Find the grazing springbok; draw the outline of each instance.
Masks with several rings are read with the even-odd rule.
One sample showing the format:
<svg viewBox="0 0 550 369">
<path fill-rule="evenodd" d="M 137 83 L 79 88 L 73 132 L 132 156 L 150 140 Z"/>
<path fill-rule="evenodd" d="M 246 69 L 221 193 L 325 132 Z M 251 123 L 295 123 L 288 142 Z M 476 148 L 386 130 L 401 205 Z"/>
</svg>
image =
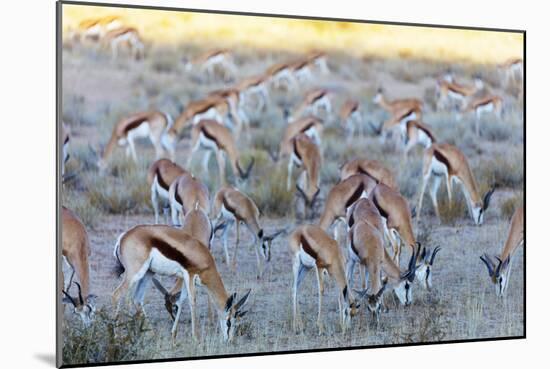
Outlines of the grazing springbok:
<svg viewBox="0 0 550 369">
<path fill-rule="evenodd" d="M 511 260 L 517 249 L 524 244 L 524 209 L 522 205 L 516 209 L 512 217 L 506 241 L 502 250 L 500 256 L 495 256 L 496 262 L 491 256 L 486 253 L 480 257 L 486 266 L 492 283 L 495 284 L 497 296 L 501 297 L 505 296 L 509 280 L 511 269 Z"/>
<path fill-rule="evenodd" d="M 265 269 L 260 258 L 260 255 L 267 264 L 271 258 L 271 249 L 272 241 L 285 231 L 280 230 L 271 235 L 266 235 L 260 224 L 260 212 L 253 200 L 251 198 L 234 187 L 227 186 L 221 188 L 214 197 L 211 214 L 212 218 L 217 220 L 216 229 L 223 227 L 222 239 L 226 263 L 229 264 L 228 240 L 228 232 L 231 225 L 235 223 L 235 248 L 232 260 L 233 268 L 236 268 L 238 247 L 240 240 L 240 223 L 244 224 L 254 238 L 254 248 L 256 256 L 257 266 L 257 278 L 261 277 Z"/>
<path fill-rule="evenodd" d="M 423 103 L 420 99 L 414 98 L 409 98 L 392 100 L 388 100 L 385 98 L 383 89 L 379 88 L 376 93 L 372 101 L 388 112 L 391 116 L 395 116 L 399 112 L 405 110 L 412 110 L 419 111 L 421 115 L 423 107 Z M 417 115 L 416 119 L 420 119 L 421 117 Z"/>
<path fill-rule="evenodd" d="M 367 218 L 355 219 L 355 223 L 349 231 L 347 252 L 349 256 L 346 267 L 346 274 L 348 285 L 352 286 L 354 268 L 357 262 L 362 270 L 360 274 L 365 276 L 364 283 L 368 286 L 358 294 L 362 297 L 366 297 L 368 310 L 372 313 L 377 322 L 381 308 L 383 304 L 383 293 L 386 287 L 386 283 L 390 284 L 401 305 L 410 305 L 412 301 L 412 283 L 414 282 L 417 250 L 413 250 L 406 272 L 402 272 L 397 264 L 391 259 L 384 246 L 384 237 L 382 232 L 374 225 L 369 222 L 371 217 L 380 218 L 379 214 L 372 214 Z M 387 277 L 387 282 L 383 282 L 381 277 L 382 271 Z M 373 218 L 374 223 L 378 221 Z"/>
<path fill-rule="evenodd" d="M 348 162 L 342 166 L 341 171 L 340 179 L 343 180 L 355 174 L 364 174 L 374 179 L 378 183 L 382 183 L 394 190 L 399 192 L 399 189 L 395 177 L 390 170 L 385 167 L 380 161 L 357 158 Z"/>
<path fill-rule="evenodd" d="M 351 295 L 351 291 L 347 283 L 345 272 L 345 259 L 340 250 L 338 243 L 333 239 L 320 227 L 316 225 L 301 225 L 289 237 L 289 246 L 292 257 L 294 278 L 292 290 L 293 306 L 293 328 L 296 332 L 302 326 L 300 314 L 298 310 L 298 291 L 307 271 L 314 269 L 317 277 L 318 293 L 318 307 L 317 324 L 320 335 L 325 328 L 321 317 L 322 297 L 324 288 L 323 275 L 327 273 L 335 279 L 338 289 L 339 320 L 343 333 L 350 327 L 351 317 L 357 314 L 359 306 Z"/>
<path fill-rule="evenodd" d="M 439 111 L 450 102 L 454 101 L 458 101 L 458 109 L 464 109 L 467 99 L 470 98 L 479 91 L 483 89 L 484 85 L 483 81 L 478 75 L 474 79 L 474 85 L 469 86 L 460 84 L 455 82 L 451 74 L 447 74 L 445 77 L 438 79 L 437 84 L 437 91 L 436 89 L 437 99 L 436 106 Z"/>
<path fill-rule="evenodd" d="M 136 60 L 144 57 L 144 44 L 139 32 L 135 27 L 120 27 L 106 32 L 102 39 L 101 39 L 104 46 L 109 46 L 111 50 L 111 55 L 114 60 L 118 57 L 119 49 L 121 44 L 127 44 L 132 55 Z"/>
<path fill-rule="evenodd" d="M 230 50 L 226 49 L 214 49 L 198 55 L 191 59 L 183 58 L 182 62 L 186 71 L 189 72 L 196 70 L 206 74 L 207 78 L 212 78 L 216 76 L 217 70 L 223 74 L 223 78 L 232 77 L 236 75 L 236 68 Z"/>
<path fill-rule="evenodd" d="M 384 233 L 390 242 L 393 250 L 393 258 L 397 265 L 401 265 L 399 263 L 402 246 L 404 244 L 409 246 L 413 252 L 418 244 L 415 238 L 412 225 L 412 214 L 406 199 L 400 193 L 381 183 L 379 183 L 374 189 L 369 197 L 378 210 L 382 218 L 384 227 Z"/>
<path fill-rule="evenodd" d="M 284 85 L 286 89 L 290 89 L 295 90 L 299 87 L 295 77 L 293 73 L 293 68 L 292 63 L 286 62 L 278 63 L 271 66 L 266 70 L 265 75 L 266 80 L 270 82 L 270 84 L 276 88 L 279 88 Z"/>
<path fill-rule="evenodd" d="M 123 118 L 115 124 L 110 138 L 104 149 L 100 159 L 97 164 L 98 168 L 102 171 L 107 168 L 108 161 L 117 145 L 119 146 L 126 147 L 126 154 L 132 158 L 134 162 L 138 161 L 134 140 L 138 138 L 149 138 L 155 149 L 155 155 L 157 159 L 161 158 L 165 152 L 164 150 L 169 148 L 163 144 L 162 138 L 171 125 L 171 119 L 169 115 L 158 111 L 147 111 L 133 114 Z"/>
<path fill-rule="evenodd" d="M 342 127 L 346 133 L 348 141 L 354 137 L 355 132 L 360 130 L 362 121 L 362 119 L 358 100 L 348 99 L 342 105 L 340 109 L 340 114 L 339 114 Z"/>
<path fill-rule="evenodd" d="M 320 192 L 320 186 L 321 155 L 319 148 L 310 137 L 303 133 L 296 136 L 292 139 L 292 151 L 289 158 L 287 178 L 287 190 L 291 189 L 292 171 L 293 167 L 303 168 L 296 184 L 296 188 L 299 194 L 303 197 L 306 211 L 308 207 L 311 209 L 311 216 L 313 216 L 315 202 Z"/>
<path fill-rule="evenodd" d="M 307 116 L 291 122 L 286 125 L 283 137 L 280 146 L 279 157 L 284 157 L 291 154 L 293 149 L 293 139 L 298 135 L 303 133 L 312 139 L 314 143 L 320 147 L 321 145 L 321 140 L 323 129 L 323 121 L 317 117 L 311 116 Z"/>
<path fill-rule="evenodd" d="M 318 115 L 320 110 L 324 111 L 325 114 L 328 118 L 332 112 L 332 106 L 330 98 L 332 93 L 327 89 L 320 88 L 310 91 L 305 95 L 304 99 L 296 109 L 287 119 L 288 123 L 294 121 L 302 117 L 307 114 L 311 114 Z"/>
<path fill-rule="evenodd" d="M 225 167 L 225 158 L 227 157 L 233 170 L 234 175 L 239 177 L 242 180 L 246 180 L 249 176 L 251 170 L 254 163 L 254 157 L 251 161 L 247 168 L 243 171 L 240 162 L 240 155 L 235 141 L 229 129 L 214 120 L 208 120 L 204 119 L 194 125 L 191 134 L 191 152 L 188 157 L 187 167 L 189 168 L 195 152 L 201 149 L 206 150 L 203 160 L 203 169 L 207 169 L 209 159 L 212 152 L 215 152 L 219 170 L 220 180 L 224 185 L 226 184 Z"/>
<path fill-rule="evenodd" d="M 175 340 L 182 304 L 187 297 L 191 314 L 191 328 L 193 338 L 198 340 L 196 296 L 196 284 L 200 284 L 206 288 L 217 309 L 220 328 L 225 341 L 232 340 L 238 320 L 247 312 L 242 310 L 249 297 L 250 290 L 236 303 L 236 292 L 231 295 L 227 293 L 212 256 L 207 246 L 181 229 L 163 225 L 139 225 L 120 235 L 114 249 L 114 255 L 122 267 L 124 276 L 122 281 L 112 294 L 112 301 L 118 313 L 120 295 L 126 291 L 128 297 L 133 297 L 133 302 L 138 312 L 145 315 L 143 307 L 143 299 L 148 283 L 154 275 L 174 276 L 184 280 L 185 287 L 179 296 L 176 304 L 178 308 L 171 331 L 172 339 Z"/>
<path fill-rule="evenodd" d="M 266 107 L 270 100 L 268 86 L 269 78 L 265 75 L 260 75 L 256 76 L 250 77 L 241 80 L 234 88 L 240 92 L 240 97 L 239 104 L 242 112 L 250 101 L 252 96 L 259 96 L 254 105 L 257 113 L 261 111 Z"/>
<path fill-rule="evenodd" d="M 163 137 L 164 146 L 170 149 L 171 157 L 174 161 L 175 153 L 175 149 L 180 135 L 190 122 L 193 125 L 198 124 L 201 120 L 208 119 L 214 120 L 229 127 L 233 127 L 233 122 L 230 118 L 230 115 L 235 121 L 238 131 L 243 123 L 240 120 L 239 113 L 235 110 L 236 104 L 231 98 L 226 98 L 218 96 L 211 96 L 203 99 L 190 102 Z"/>
<path fill-rule="evenodd" d="M 520 81 L 523 77 L 523 63 L 524 63 L 522 58 L 511 58 L 504 63 L 499 67 L 504 71 L 505 75 L 505 79 L 508 83 L 517 81 L 519 79 Z"/>
<path fill-rule="evenodd" d="M 406 123 L 404 156 L 407 157 L 408 153 L 414 146 L 419 145 L 423 147 L 424 149 L 428 149 L 432 144 L 436 142 L 435 136 L 431 128 L 426 124 L 416 120 L 411 120 Z"/>
<path fill-rule="evenodd" d="M 441 179 L 445 179 L 449 204 L 452 202 L 452 185 L 456 183 L 460 184 L 467 202 L 469 211 L 476 225 L 480 225 L 483 223 L 484 213 L 488 208 L 494 188 L 490 189 L 485 195 L 482 200 L 478 190 L 478 187 L 466 158 L 460 149 L 452 145 L 444 143 L 438 143 L 432 145 L 429 149 L 425 150 L 423 162 L 423 176 L 417 208 L 417 221 L 420 220 L 423 196 L 430 178 L 433 176 L 430 192 L 432 203 L 437 217 L 440 218 L 437 196 L 437 192 L 441 183 Z"/>
<path fill-rule="evenodd" d="M 324 209 L 320 218 L 319 225 L 322 229 L 328 232 L 329 228 L 337 221 L 341 223 L 346 223 L 345 219 L 347 214 L 347 209 L 355 203 L 358 199 L 368 197 L 373 189 L 377 185 L 376 181 L 367 175 L 358 173 L 351 176 L 343 180 L 331 188 L 327 196 Z M 337 223 L 334 228 L 334 239 L 339 240 L 338 227 Z"/>
<path fill-rule="evenodd" d="M 169 187 L 168 194 L 171 212 L 172 224 L 175 226 L 183 224 L 187 213 L 195 207 L 197 206 L 207 213 L 210 209 L 210 199 L 208 187 L 202 182 L 200 180 L 189 173 L 184 173 L 175 179 Z"/>
<path fill-rule="evenodd" d="M 147 181 L 151 190 L 151 201 L 155 216 L 155 223 L 158 224 L 159 220 L 159 202 L 169 203 L 169 189 L 173 182 L 180 176 L 188 172 L 175 163 L 167 159 L 159 159 L 152 164 L 149 169 L 147 175 Z"/>
<path fill-rule="evenodd" d="M 61 272 L 63 284 L 62 292 L 65 296 L 62 302 L 72 304 L 74 308 L 74 313 L 79 315 L 84 325 L 88 327 L 91 323 L 95 312 L 94 300 L 97 296 L 90 294 L 90 275 L 89 258 L 91 253 L 89 239 L 86 229 L 82 222 L 74 212 L 65 207 L 62 207 L 62 259 L 71 268 L 71 274 L 67 283 L 65 280 L 65 276 L 61 267 Z M 69 293 L 76 272 L 79 282 L 74 282 L 78 289 L 78 297 L 72 297 Z"/>
<path fill-rule="evenodd" d="M 503 104 L 503 100 L 500 96 L 494 95 L 486 95 L 479 98 L 472 99 L 468 104 L 464 110 L 464 113 L 470 113 L 470 112 L 475 114 L 475 131 L 476 135 L 480 136 L 480 130 L 479 123 L 480 125 L 481 116 L 485 113 L 494 113 L 499 121 L 502 117 Z"/>
</svg>

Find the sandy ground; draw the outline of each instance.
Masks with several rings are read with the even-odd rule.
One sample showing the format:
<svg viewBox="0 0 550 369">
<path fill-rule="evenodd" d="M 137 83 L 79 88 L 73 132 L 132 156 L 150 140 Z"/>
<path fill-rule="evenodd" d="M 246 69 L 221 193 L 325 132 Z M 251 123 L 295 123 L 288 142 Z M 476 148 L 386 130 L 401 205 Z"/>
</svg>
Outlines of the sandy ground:
<svg viewBox="0 0 550 369">
<path fill-rule="evenodd" d="M 479 256 L 484 252 L 498 253 L 507 236 L 508 220 L 500 211 L 501 204 L 513 195 L 522 194 L 523 185 L 515 188 L 502 187 L 497 190 L 482 227 L 476 227 L 466 213 L 448 224 L 438 224 L 427 199 L 418 233 L 422 233 L 428 247 L 442 246 L 434 270 L 434 289 L 429 292 L 414 285 L 414 303 L 407 308 L 399 307 L 390 292 L 385 298 L 390 311 L 383 314 L 377 327 L 364 310 L 352 322 L 352 330 L 342 335 L 337 320 L 337 293 L 334 281 L 328 278 L 323 308 L 326 326 L 326 333 L 318 337 L 316 328 L 317 290 L 313 273 L 304 280 L 299 302 L 306 327 L 304 333 L 296 334 L 291 330 L 291 260 L 285 236 L 277 239 L 273 246 L 271 264 L 261 280 L 256 280 L 256 263 L 250 237 L 243 228 L 237 271 L 224 264 L 220 240 L 214 239 L 212 251 L 227 290 L 241 293 L 252 288 L 249 310 L 233 345 L 220 343 L 217 324 L 206 317 L 206 292 L 199 287 L 200 337 L 199 343 L 191 341 L 189 309 L 184 308 L 176 345 L 170 343 L 170 320 L 165 310 L 162 295 L 152 288 L 147 291 L 145 308 L 148 315 L 150 350 L 143 354 L 150 358 L 182 357 L 255 352 L 471 339 L 522 335 L 524 326 L 523 249 L 519 250 L 513 260 L 511 278 L 506 299 L 498 299 Z M 86 191 L 102 185 L 94 169 L 86 165 L 91 161 L 88 146 L 97 149 L 105 142 L 115 121 L 129 112 L 155 107 L 177 115 L 178 106 L 224 85 L 222 80 L 207 81 L 183 73 L 176 60 L 181 50 L 151 49 L 146 60 L 137 63 L 124 59 L 114 62 L 102 52 L 84 48 L 76 48 L 63 53 L 63 118 L 71 126 L 73 159 L 68 168 L 81 168 L 81 178 L 66 187 L 62 205 L 91 212 L 95 205 L 86 203 Z M 335 109 L 345 95 L 357 98 L 365 105 L 365 120 L 380 121 L 384 114 L 369 101 L 377 87 L 383 85 L 391 97 L 412 97 L 429 98 L 433 93 L 436 73 L 443 71 L 442 66 L 411 61 L 387 60 L 365 61 L 336 54 L 328 59 L 333 75 L 315 81 L 310 87 L 329 86 L 339 91 Z M 522 106 L 514 94 L 516 90 L 500 86 L 494 71 L 484 66 L 456 65 L 460 76 L 480 70 L 510 106 L 506 119 L 512 133 L 509 138 L 499 141 L 472 141 L 471 122 L 456 122 L 451 114 L 428 110 L 425 119 L 440 135 L 457 144 L 465 151 L 476 175 L 484 164 L 489 165 L 511 151 L 513 155 L 522 152 Z M 115 263 L 112 253 L 116 238 L 134 225 L 154 222 L 145 184 L 143 200 L 138 201 L 139 206 L 119 214 L 95 210 L 93 221 L 87 222 L 91 243 L 91 290 L 98 295 L 97 305 L 112 314 L 110 295 L 120 281 L 113 271 Z M 401 154 L 381 150 L 376 138 L 368 137 L 351 153 L 382 159 L 397 175 L 404 194 L 411 200 L 415 199 L 414 190 L 420 181 L 421 154 L 415 152 L 408 163 L 401 163 Z M 250 75 L 262 70 L 271 63 L 286 58 L 275 53 L 256 55 L 248 49 L 238 59 L 240 76 Z M 268 124 L 282 125 L 281 107 L 273 105 L 263 115 L 254 119 L 254 132 L 270 132 Z M 265 215 L 261 222 L 268 233 L 281 227 L 293 227 L 296 220 Z M 273 97 L 282 107 L 299 103 L 303 91 L 278 92 Z M 188 138 L 178 145 L 178 161 L 184 164 L 189 148 Z M 337 130 L 327 134 L 332 146 L 344 145 Z M 137 149 L 146 153 L 144 161 L 151 162 L 153 153 L 147 143 L 140 143 Z M 80 324 L 67 308 L 66 317 L 70 327 Z M 324 195 L 335 182 L 325 176 L 322 185 Z M 325 160 L 323 166 L 342 164 L 340 160 Z M 253 173 L 253 184 L 267 179 Z M 124 185 L 116 184 L 113 191 L 125 191 Z M 144 181 L 146 173 L 142 173 L 134 179 Z M 165 277 L 164 284 L 170 286 L 172 281 Z M 215 190 L 215 181 L 208 186 Z M 143 358 L 139 354 L 129 359 Z"/>
</svg>

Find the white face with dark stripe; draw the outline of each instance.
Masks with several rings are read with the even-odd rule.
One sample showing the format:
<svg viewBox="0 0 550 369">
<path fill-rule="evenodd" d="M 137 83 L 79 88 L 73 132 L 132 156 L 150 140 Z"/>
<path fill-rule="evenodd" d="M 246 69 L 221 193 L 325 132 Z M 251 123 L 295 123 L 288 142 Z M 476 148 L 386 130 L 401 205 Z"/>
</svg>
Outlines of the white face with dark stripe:
<svg viewBox="0 0 550 369">
<path fill-rule="evenodd" d="M 411 304 L 412 302 L 412 284 L 407 280 L 401 282 L 394 288 L 394 292 L 399 301 L 401 305 L 407 306 Z"/>
</svg>

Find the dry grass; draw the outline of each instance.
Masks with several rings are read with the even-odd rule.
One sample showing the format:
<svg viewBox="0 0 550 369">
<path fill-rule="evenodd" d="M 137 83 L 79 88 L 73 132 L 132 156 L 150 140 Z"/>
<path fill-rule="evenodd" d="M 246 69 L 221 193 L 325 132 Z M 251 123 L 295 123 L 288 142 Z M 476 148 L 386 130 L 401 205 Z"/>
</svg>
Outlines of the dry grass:
<svg viewBox="0 0 550 369">
<path fill-rule="evenodd" d="M 200 341 L 194 343 L 189 334 L 190 320 L 188 306 L 184 307 L 176 344 L 171 343 L 169 318 L 165 311 L 162 296 L 150 287 L 144 304 L 149 317 L 145 323 L 133 318 L 133 308 L 122 310 L 129 315 L 115 321 L 109 295 L 120 281 L 111 272 L 115 262 L 111 251 L 118 236 L 133 226 L 154 221 L 145 179 L 147 166 L 154 160 L 153 150 L 148 142 L 137 142 L 141 159 L 137 165 L 124 156 L 123 150 L 117 150 L 106 174 L 99 176 L 89 145 L 97 151 L 105 143 L 115 122 L 126 114 L 143 109 L 163 109 L 176 116 L 189 101 L 202 97 L 210 90 L 225 86 L 221 80 L 208 81 L 180 71 L 179 62 L 182 55 L 199 53 L 194 45 L 172 45 L 164 47 L 149 47 L 146 60 L 138 63 L 123 59 L 113 63 L 104 52 L 78 47 L 64 51 L 63 117 L 73 130 L 69 171 L 78 171 L 78 175 L 64 187 L 62 203 L 77 212 L 88 228 L 92 245 L 91 268 L 92 292 L 98 295 L 99 314 L 91 329 L 83 330 L 75 316 L 66 311 L 64 359 L 67 364 L 150 358 L 189 357 L 271 351 L 437 341 L 522 335 L 523 331 L 523 250 L 517 251 L 507 300 L 498 300 L 478 256 L 484 252 L 497 253 L 504 241 L 509 214 L 518 204 L 524 189 L 522 132 L 521 102 L 498 83 L 498 74 L 491 68 L 458 63 L 451 66 L 469 78 L 478 71 L 487 75 L 492 87 L 505 94 L 510 106 L 503 126 L 487 118 L 480 138 L 473 133 L 473 116 L 456 121 L 453 113 L 428 111 L 425 116 L 439 140 L 454 143 L 465 152 L 482 193 L 493 183 L 499 185 L 484 225 L 480 228 L 473 225 L 461 192 L 455 190 L 452 204 L 447 204 L 443 185 L 440 191 L 442 219 L 441 226 L 430 212 L 429 196 L 425 197 L 422 221 L 415 228 L 418 240 L 428 247 L 442 246 L 434 270 L 434 291 L 428 292 L 414 285 L 414 303 L 406 308 L 398 306 L 389 292 L 385 298 L 389 308 L 377 327 L 364 309 L 354 321 L 350 333 L 342 334 L 337 322 L 337 289 L 333 280 L 328 281 L 323 305 L 326 333 L 318 337 L 315 322 L 317 294 L 314 275 L 310 273 L 304 282 L 299 301 L 305 324 L 305 332 L 297 334 L 290 331 L 291 309 L 290 291 L 292 272 L 286 237 L 274 241 L 271 263 L 262 279 L 255 280 L 255 257 L 249 233 L 242 230 L 237 273 L 224 263 L 220 241 L 214 239 L 212 252 L 228 292 L 253 289 L 248 315 L 242 320 L 235 342 L 229 345 L 221 342 L 217 322 L 209 320 L 206 313 L 206 290 L 199 288 Z M 370 102 L 377 87 L 381 84 L 398 97 L 415 96 L 432 98 L 434 77 L 444 66 L 429 61 L 373 58 L 366 61 L 341 53 L 329 57 L 329 64 L 334 73 L 333 79 L 320 79 L 298 91 L 276 91 L 272 96 L 276 102 L 252 119 L 251 141 L 242 136 L 238 143 L 244 165 L 254 158 L 256 163 L 247 182 L 237 183 L 228 166 L 229 181 L 251 196 L 262 211 L 261 223 L 268 233 L 283 227 L 294 228 L 295 190 L 286 191 L 286 162 L 273 162 L 269 154 L 277 152 L 284 124 L 280 106 L 297 104 L 305 90 L 320 85 L 334 86 L 339 93 L 334 105 L 336 111 L 346 96 L 361 100 L 365 122 L 379 123 L 386 115 Z M 335 119 L 325 122 L 320 207 L 324 204 L 322 197 L 339 180 L 339 166 L 355 156 L 379 160 L 395 173 L 402 193 L 411 204 L 415 204 L 422 165 L 422 150 L 414 150 L 405 163 L 399 150 L 383 144 L 368 131 L 347 144 Z M 236 51 L 239 78 L 263 70 L 267 65 L 291 56 L 279 52 L 243 47 Z M 208 185 L 212 195 L 220 185 L 213 155 L 207 174 L 198 170 L 199 157 L 191 169 Z M 177 163 L 184 164 L 191 149 L 187 132 L 177 149 Z M 230 231 L 230 252 L 236 237 Z"/>
</svg>

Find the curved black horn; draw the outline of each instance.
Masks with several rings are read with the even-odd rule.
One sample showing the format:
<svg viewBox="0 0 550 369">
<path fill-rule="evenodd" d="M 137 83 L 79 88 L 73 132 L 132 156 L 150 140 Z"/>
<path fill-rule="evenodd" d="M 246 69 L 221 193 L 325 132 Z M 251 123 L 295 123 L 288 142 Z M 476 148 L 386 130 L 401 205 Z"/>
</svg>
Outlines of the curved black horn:
<svg viewBox="0 0 550 369">
<path fill-rule="evenodd" d="M 62 290 L 62 292 L 68 299 L 73 305 L 73 306 L 77 307 L 77 305 L 73 298 L 74 297 L 72 297 L 64 290 Z"/>
<path fill-rule="evenodd" d="M 263 238 L 267 241 L 271 241 L 273 240 L 280 235 L 286 232 L 286 228 L 285 228 L 278 230 L 272 234 Z"/>
<path fill-rule="evenodd" d="M 427 252 L 425 247 L 422 251 L 421 256 L 420 254 L 420 259 L 422 260 L 426 260 L 427 256 L 429 257 L 429 255 L 427 255 Z"/>
<path fill-rule="evenodd" d="M 237 168 L 239 172 L 241 179 L 247 179 L 249 176 L 252 168 L 255 162 L 255 158 L 253 157 L 250 162 L 245 172 L 243 172 L 238 162 L 237 164 Z"/>
<path fill-rule="evenodd" d="M 236 296 L 236 293 L 234 293 L 229 296 L 227 301 L 226 302 L 225 309 L 223 310 L 228 311 L 232 308 L 233 302 Z"/>
<path fill-rule="evenodd" d="M 313 196 L 309 205 L 311 209 L 312 208 L 313 208 L 318 196 L 320 192 L 320 188 L 319 187 Z"/>
<path fill-rule="evenodd" d="M 305 202 L 309 205 L 309 201 L 305 193 L 302 189 L 298 184 L 296 184 L 296 188 L 299 194 L 303 197 Z"/>
<path fill-rule="evenodd" d="M 384 282 L 382 286 L 378 292 L 376 293 L 376 297 L 377 299 L 381 298 L 381 297 L 385 290 L 387 285 L 387 282 L 388 281 Z"/>
<path fill-rule="evenodd" d="M 152 280 L 152 281 L 155 286 L 165 297 L 170 295 L 169 293 L 157 279 L 153 277 Z"/>
<path fill-rule="evenodd" d="M 429 264 L 432 265 L 433 265 L 435 258 L 436 254 L 441 250 L 441 247 L 439 246 L 437 246 L 433 251 L 431 255 L 431 258 Z"/>
<path fill-rule="evenodd" d="M 489 275 L 491 278 L 494 274 L 494 266 L 492 262 L 487 256 L 487 254 L 483 254 L 485 255 L 480 256 L 480 258 L 486 266 L 488 270 Z"/>
<path fill-rule="evenodd" d="M 495 190 L 495 187 L 492 187 L 485 195 L 483 199 L 483 210 L 486 210 L 489 206 L 491 198 Z"/>
<path fill-rule="evenodd" d="M 251 292 L 251 289 L 249 289 L 245 294 L 235 305 L 235 310 L 237 310 L 238 311 L 246 302 Z"/>
<path fill-rule="evenodd" d="M 78 295 L 81 306 L 82 304 L 83 306 L 84 302 L 81 292 L 81 287 L 79 283 L 77 282 L 73 282 L 77 285 L 78 291 Z"/>
</svg>

